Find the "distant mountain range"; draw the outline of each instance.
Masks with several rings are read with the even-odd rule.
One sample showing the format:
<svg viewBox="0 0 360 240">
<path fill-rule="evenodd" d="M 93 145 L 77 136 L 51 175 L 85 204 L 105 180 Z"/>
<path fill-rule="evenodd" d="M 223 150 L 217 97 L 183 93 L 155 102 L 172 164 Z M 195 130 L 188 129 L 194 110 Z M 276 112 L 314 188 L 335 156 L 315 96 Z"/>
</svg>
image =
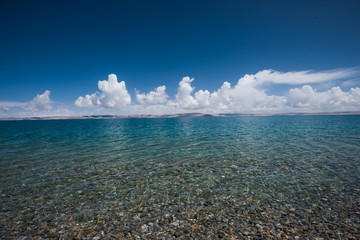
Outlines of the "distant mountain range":
<svg viewBox="0 0 360 240">
<path fill-rule="evenodd" d="M 74 116 L 54 116 L 32 117 L 23 117 L 15 118 L 17 117 L 7 118 L 0 118 L 0 120 L 6 121 L 7 120 L 46 120 L 69 119 L 103 119 L 138 118 L 168 118 L 191 117 L 226 117 L 249 116 L 295 116 L 318 115 L 360 115 L 360 112 L 321 112 L 319 113 L 288 113 L 270 114 L 272 113 L 254 114 L 233 113 L 229 114 L 228 113 L 218 114 L 191 113 L 168 114 L 158 115 L 147 114 L 131 115 L 96 115 Z"/>
</svg>

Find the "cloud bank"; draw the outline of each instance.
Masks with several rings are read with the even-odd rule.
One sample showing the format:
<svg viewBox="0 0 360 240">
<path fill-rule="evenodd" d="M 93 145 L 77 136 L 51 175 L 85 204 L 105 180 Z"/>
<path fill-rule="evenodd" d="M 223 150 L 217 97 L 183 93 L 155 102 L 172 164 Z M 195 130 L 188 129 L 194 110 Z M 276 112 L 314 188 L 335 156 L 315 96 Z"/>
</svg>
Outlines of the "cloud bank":
<svg viewBox="0 0 360 240">
<path fill-rule="evenodd" d="M 116 74 L 110 74 L 108 80 L 98 81 L 98 87 L 101 92 L 80 97 L 75 101 L 75 105 L 79 107 L 97 107 L 110 109 L 115 108 L 143 113 L 145 109 L 158 113 L 200 112 L 205 113 L 270 113 L 293 112 L 328 112 L 351 111 L 360 111 L 360 87 L 351 88 L 349 91 L 343 91 L 340 86 L 332 86 L 328 91 L 318 91 L 312 85 L 326 82 L 330 84 L 334 81 L 350 82 L 353 84 L 359 83 L 360 70 L 355 68 L 349 68 L 317 72 L 311 71 L 283 72 L 272 70 L 264 70 L 260 71 L 255 74 L 246 74 L 233 86 L 228 82 L 224 82 L 217 91 L 201 90 L 195 91 L 195 87 L 192 86 L 195 78 L 185 77 L 179 82 L 177 92 L 173 99 L 168 99 L 166 92 L 166 86 L 159 86 L 155 90 L 148 93 L 140 93 L 136 90 L 136 96 L 137 104 L 131 102 L 131 98 L 125 87 L 125 82 L 117 82 Z M 267 88 L 269 84 L 276 86 L 277 84 L 288 85 L 288 93 L 281 96 L 267 94 Z"/>
<path fill-rule="evenodd" d="M 301 112 L 305 113 L 320 112 L 337 112 L 360 111 L 360 68 L 348 68 L 316 72 L 310 71 L 281 72 L 273 70 L 263 70 L 253 74 L 246 74 L 234 84 L 223 82 L 217 90 L 197 89 L 193 86 L 196 82 L 194 78 L 184 76 L 179 83 L 176 94 L 172 98 L 168 96 L 165 85 L 159 86 L 147 93 L 143 93 L 135 90 L 135 97 L 133 102 L 124 81 L 119 82 L 115 74 L 110 74 L 107 80 L 97 81 L 98 92 L 78 97 L 74 103 L 77 109 L 70 112 L 65 105 L 58 102 L 53 102 L 50 98 L 51 91 L 47 90 L 42 94 L 38 94 L 30 102 L 0 102 L 0 117 L 13 116 L 68 115 L 128 114 L 171 114 L 193 112 L 216 114 L 217 113 L 280 113 Z M 276 89 L 280 86 L 282 88 L 281 95 L 270 94 L 272 89 Z M 57 103 L 57 110 L 52 106 Z M 316 88 L 320 86 L 320 90 Z"/>
</svg>

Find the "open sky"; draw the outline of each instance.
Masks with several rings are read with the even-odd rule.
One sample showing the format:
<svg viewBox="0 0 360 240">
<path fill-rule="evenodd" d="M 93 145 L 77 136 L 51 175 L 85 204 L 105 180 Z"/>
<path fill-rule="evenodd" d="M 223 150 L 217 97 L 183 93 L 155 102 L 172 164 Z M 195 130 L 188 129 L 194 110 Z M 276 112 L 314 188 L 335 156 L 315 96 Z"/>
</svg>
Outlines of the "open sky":
<svg viewBox="0 0 360 240">
<path fill-rule="evenodd" d="M 234 1 L 188 0 L 176 1 L 161 0 L 149 1 L 107 1 L 77 1 L 69 0 L 39 1 L 1 0 L 0 5 L 0 117 L 60 115 L 109 114 L 201 112 L 206 113 L 256 113 L 346 111 L 360 111 L 360 0 L 321 1 L 265 1 Z"/>
</svg>

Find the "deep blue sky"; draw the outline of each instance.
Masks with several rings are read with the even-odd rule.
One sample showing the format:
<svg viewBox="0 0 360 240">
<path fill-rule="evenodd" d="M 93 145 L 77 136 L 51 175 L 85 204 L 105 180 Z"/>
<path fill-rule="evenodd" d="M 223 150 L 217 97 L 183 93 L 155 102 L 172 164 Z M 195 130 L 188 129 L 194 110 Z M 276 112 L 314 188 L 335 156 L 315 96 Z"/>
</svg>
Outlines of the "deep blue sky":
<svg viewBox="0 0 360 240">
<path fill-rule="evenodd" d="M 166 84 L 168 94 L 172 97 L 176 92 L 177 85 L 183 76 L 190 76 L 195 78 L 194 86 L 198 89 L 217 90 L 225 80 L 235 84 L 240 77 L 247 73 L 255 73 L 264 69 L 274 69 L 279 71 L 320 70 L 348 67 L 356 67 L 360 65 L 360 1 L 211 1 L 63 1 L 31 1 L 1 0 L 0 8 L 0 101 L 29 101 L 37 94 L 50 89 L 52 100 L 71 105 L 77 97 L 97 91 L 97 81 L 107 79 L 107 74 L 116 73 L 119 80 L 124 80 L 131 95 L 135 89 L 146 92 L 160 85 Z"/>
</svg>

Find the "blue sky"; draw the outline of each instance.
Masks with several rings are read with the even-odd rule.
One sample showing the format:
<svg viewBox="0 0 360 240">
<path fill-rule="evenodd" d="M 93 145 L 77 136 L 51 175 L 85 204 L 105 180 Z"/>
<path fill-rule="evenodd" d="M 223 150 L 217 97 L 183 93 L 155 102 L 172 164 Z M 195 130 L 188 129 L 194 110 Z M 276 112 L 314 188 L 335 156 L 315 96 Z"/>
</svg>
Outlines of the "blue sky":
<svg viewBox="0 0 360 240">
<path fill-rule="evenodd" d="M 360 85 L 359 75 L 360 57 L 360 1 L 339 1 L 0 1 L 0 104 L 1 116 L 38 115 L 104 113 L 115 114 L 165 112 L 264 112 L 349 110 L 360 111 L 358 93 Z M 108 80 L 108 74 L 116 74 L 118 82 L 124 81 L 131 102 L 119 100 L 117 96 L 128 96 L 119 88 L 111 93 L 98 89 L 98 80 Z M 154 91 L 161 100 L 147 100 L 151 95 L 144 95 L 142 103 L 137 98 L 135 89 L 144 94 Z M 97 92 L 89 104 L 75 104 L 77 99 Z M 223 90 L 211 97 L 225 82 L 231 83 L 231 92 Z M 252 77 L 251 89 L 241 81 L 247 73 Z M 271 69 L 276 71 L 262 77 L 255 77 L 258 72 Z M 165 91 L 155 92 L 157 86 L 166 86 Z M 324 74 L 320 80 L 314 80 L 313 74 Z M 250 92 L 259 96 L 255 99 L 249 99 L 253 95 L 245 96 Z M 280 83 L 276 78 L 289 78 Z M 113 97 L 116 105 L 108 104 Z M 324 103 L 333 100 L 334 106 Z M 210 94 L 200 92 L 195 96 L 199 89 Z M 107 87 L 116 89 L 116 84 Z M 342 91 L 337 93 L 336 87 Z M 189 76 L 189 80 L 183 78 Z"/>
</svg>

